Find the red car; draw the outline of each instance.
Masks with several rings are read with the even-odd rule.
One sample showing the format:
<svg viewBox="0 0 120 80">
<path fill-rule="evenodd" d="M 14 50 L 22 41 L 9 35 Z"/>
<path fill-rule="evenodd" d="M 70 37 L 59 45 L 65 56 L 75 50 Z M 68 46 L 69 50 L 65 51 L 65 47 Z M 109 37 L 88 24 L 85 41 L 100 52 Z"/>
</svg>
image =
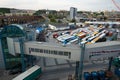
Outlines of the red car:
<svg viewBox="0 0 120 80">
<path fill-rule="evenodd" d="M 58 33 L 54 33 L 53 36 L 53 38 L 57 38 L 59 36 Z"/>
</svg>

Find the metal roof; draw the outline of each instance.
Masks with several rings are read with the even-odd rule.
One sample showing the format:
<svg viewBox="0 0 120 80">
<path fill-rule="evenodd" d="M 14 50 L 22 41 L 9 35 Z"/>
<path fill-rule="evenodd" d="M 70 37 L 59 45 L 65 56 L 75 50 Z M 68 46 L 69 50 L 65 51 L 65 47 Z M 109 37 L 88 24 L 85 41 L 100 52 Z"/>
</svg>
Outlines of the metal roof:
<svg viewBox="0 0 120 80">
<path fill-rule="evenodd" d="M 120 41 L 110 41 L 106 42 L 102 42 L 93 44 L 88 44 L 87 43 L 86 48 L 94 48 L 101 47 L 105 47 L 117 45 L 120 45 Z"/>
</svg>

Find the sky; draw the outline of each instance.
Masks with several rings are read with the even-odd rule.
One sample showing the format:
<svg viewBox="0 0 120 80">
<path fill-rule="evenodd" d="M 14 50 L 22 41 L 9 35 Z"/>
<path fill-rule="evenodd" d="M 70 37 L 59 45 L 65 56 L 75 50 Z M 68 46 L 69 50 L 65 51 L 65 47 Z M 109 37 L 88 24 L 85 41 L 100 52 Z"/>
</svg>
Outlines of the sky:
<svg viewBox="0 0 120 80">
<path fill-rule="evenodd" d="M 60 10 L 69 10 L 71 6 L 72 7 L 76 7 L 79 11 L 85 10 L 83 11 L 100 11 L 107 10 L 111 11 L 114 10 L 118 10 L 113 3 L 112 0 L 0 0 L 0 7 L 16 8 L 19 9 L 30 9 L 34 10 L 45 9 Z"/>
</svg>

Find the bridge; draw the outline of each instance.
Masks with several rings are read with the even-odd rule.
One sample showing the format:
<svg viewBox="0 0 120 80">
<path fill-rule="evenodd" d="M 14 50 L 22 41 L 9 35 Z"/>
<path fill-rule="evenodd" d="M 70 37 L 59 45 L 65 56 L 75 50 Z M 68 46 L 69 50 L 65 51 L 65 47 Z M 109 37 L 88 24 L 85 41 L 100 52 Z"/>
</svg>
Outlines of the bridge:
<svg viewBox="0 0 120 80">
<path fill-rule="evenodd" d="M 48 42 L 42 42 L 30 41 L 28 42 L 24 42 L 23 46 L 24 48 L 24 54 L 38 56 L 48 57 L 57 58 L 65 59 L 67 60 L 80 61 L 82 52 L 82 47 L 81 49 L 80 45 L 71 45 L 73 44 L 65 46 L 64 46 L 60 44 L 55 44 Z M 108 59 L 110 57 L 115 57 L 119 55 L 120 55 L 120 42 L 118 41 L 110 41 L 108 42 L 104 42 L 92 44 L 88 44 L 85 46 L 84 59 L 85 62 L 88 62 L 92 60 L 101 60 Z M 19 42 L 15 42 L 15 40 L 11 38 L 9 38 L 7 39 L 9 52 L 13 54 L 12 55 L 20 54 L 21 53 L 20 44 Z M 11 47 L 12 45 L 12 49 Z"/>
</svg>

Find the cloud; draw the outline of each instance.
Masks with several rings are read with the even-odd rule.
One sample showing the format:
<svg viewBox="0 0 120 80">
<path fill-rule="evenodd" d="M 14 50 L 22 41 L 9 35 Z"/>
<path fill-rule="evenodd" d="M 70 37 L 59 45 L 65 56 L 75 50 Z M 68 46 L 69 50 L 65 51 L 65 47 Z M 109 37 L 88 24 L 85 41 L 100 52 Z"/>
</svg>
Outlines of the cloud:
<svg viewBox="0 0 120 80">
<path fill-rule="evenodd" d="M 111 0 L 1 0 L 0 3 L 0 7 L 8 7 L 22 9 L 36 9 L 34 10 L 43 9 L 54 9 L 59 10 L 63 9 L 62 10 L 64 9 L 69 10 L 70 7 L 75 7 L 79 9 L 77 10 L 92 10 L 90 11 L 94 10 L 93 11 L 97 10 L 95 11 L 102 10 L 107 10 L 116 9 Z"/>
</svg>

